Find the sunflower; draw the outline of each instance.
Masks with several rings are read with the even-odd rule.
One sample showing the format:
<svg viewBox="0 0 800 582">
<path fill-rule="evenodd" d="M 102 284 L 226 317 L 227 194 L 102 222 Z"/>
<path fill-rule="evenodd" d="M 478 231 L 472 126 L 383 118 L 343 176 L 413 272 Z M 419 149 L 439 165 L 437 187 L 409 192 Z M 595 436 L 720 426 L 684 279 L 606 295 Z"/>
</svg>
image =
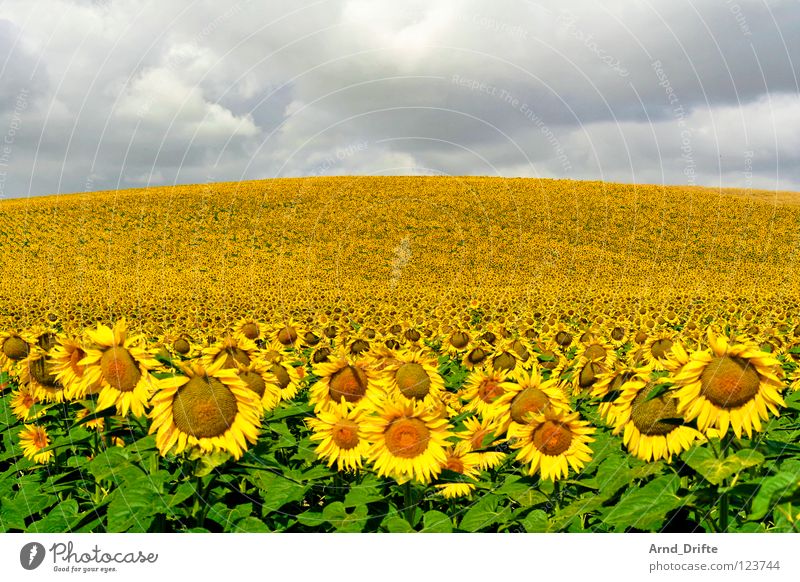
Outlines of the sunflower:
<svg viewBox="0 0 800 582">
<path fill-rule="evenodd" d="M 265 345 L 259 352 L 258 357 L 269 362 L 278 362 L 284 360 L 289 355 L 283 344 L 274 339 Z"/>
<path fill-rule="evenodd" d="M 574 361 L 572 368 L 572 376 L 569 382 L 571 386 L 571 395 L 577 396 L 591 390 L 601 375 L 606 374 L 613 369 L 613 363 L 607 363 L 607 358 L 603 358 L 598 356 L 593 359 L 581 354 Z"/>
<path fill-rule="evenodd" d="M 550 330 L 550 339 L 559 346 L 561 353 L 565 353 L 573 344 L 576 340 L 574 329 L 564 323 L 559 322 L 554 329 Z"/>
<path fill-rule="evenodd" d="M 11 399 L 10 404 L 12 409 L 12 413 L 21 421 L 25 422 L 39 417 L 45 411 L 34 412 L 34 406 L 40 402 L 35 394 L 29 390 L 27 386 L 23 386 L 11 393 Z"/>
<path fill-rule="evenodd" d="M 398 365 L 402 363 L 400 359 L 398 359 L 398 352 L 381 344 L 376 344 L 364 355 L 370 367 L 377 372 L 381 372 L 389 366 Z"/>
<path fill-rule="evenodd" d="M 527 369 L 529 369 L 536 365 L 537 361 L 534 357 L 534 352 L 529 340 L 525 336 L 508 340 L 510 348 L 517 356 L 518 364 Z"/>
<path fill-rule="evenodd" d="M 344 400 L 352 406 L 368 404 L 368 399 L 364 397 L 379 392 L 376 373 L 369 365 L 369 361 L 364 358 L 353 360 L 341 349 L 327 362 L 313 366 L 313 372 L 319 379 L 311 388 L 309 402 L 313 404 L 317 413 L 325 409 L 332 403 L 338 403 Z"/>
<path fill-rule="evenodd" d="M 551 410 L 567 411 L 571 408 L 564 389 L 557 379 L 543 380 L 536 368 L 529 371 L 522 371 L 511 376 L 514 382 L 510 383 L 507 392 L 495 401 L 491 408 L 486 412 L 485 416 L 497 421 L 498 435 L 505 434 L 513 424 L 526 424 L 531 416 Z"/>
<path fill-rule="evenodd" d="M 81 421 L 94 412 L 88 408 L 84 407 L 82 409 L 78 410 L 75 416 L 75 422 L 79 423 L 87 429 L 101 432 L 104 430 L 105 426 L 104 418 L 102 416 L 81 422 Z"/>
<path fill-rule="evenodd" d="M 99 411 L 115 405 L 118 414 L 124 417 L 131 413 L 136 416 L 142 416 L 155 384 L 155 380 L 149 372 L 160 365 L 141 345 L 141 337 L 128 337 L 126 323 L 123 318 L 112 328 L 99 324 L 96 330 L 87 330 L 86 334 L 94 345 L 86 350 L 86 357 L 77 363 L 84 367 L 85 386 L 93 386 L 99 383 L 100 389 L 97 404 Z"/>
<path fill-rule="evenodd" d="M 428 483 L 441 472 L 443 466 L 447 459 L 445 450 L 448 445 L 447 440 L 451 435 L 450 426 L 439 410 L 428 410 L 423 403 L 402 403 L 386 400 L 374 416 L 368 417 L 365 423 L 365 431 L 367 438 L 371 444 L 368 455 L 380 476 L 390 475 L 400 483 L 413 479 L 424 484 Z"/>
<path fill-rule="evenodd" d="M 515 424 L 508 430 L 512 448 L 518 449 L 517 460 L 523 463 L 531 463 L 527 473 L 532 476 L 538 471 L 543 479 L 556 480 L 567 477 L 570 465 L 574 471 L 579 471 L 591 458 L 592 452 L 587 443 L 595 441 L 591 436 L 595 430 L 588 422 L 580 420 L 578 412 L 569 413 L 565 412 L 548 411 L 547 413 L 535 415 L 526 425 Z"/>
<path fill-rule="evenodd" d="M 11 331 L 0 332 L 0 370 L 7 373 L 12 373 L 18 362 L 28 357 L 31 348 L 27 340 L 22 334 Z"/>
<path fill-rule="evenodd" d="M 461 399 L 457 393 L 452 392 L 445 390 L 439 395 L 439 400 L 449 419 L 457 416 L 464 412 L 464 408 Z"/>
<path fill-rule="evenodd" d="M 326 460 L 329 467 L 336 463 L 338 471 L 355 471 L 362 468 L 362 460 L 367 454 L 369 446 L 364 430 L 364 424 L 365 410 L 351 409 L 346 405 L 338 404 L 331 404 L 328 409 L 318 413 L 316 418 L 308 419 L 307 423 L 313 432 L 310 438 L 314 441 L 321 441 L 314 451 L 320 459 Z"/>
<path fill-rule="evenodd" d="M 592 386 L 590 393 L 590 397 L 602 400 L 598 404 L 598 411 L 600 415 L 610 425 L 614 425 L 613 414 L 613 402 L 619 395 L 625 384 L 635 378 L 639 373 L 648 376 L 652 370 L 652 366 L 648 366 L 636 367 L 627 363 L 618 363 L 616 367 L 597 376 L 597 380 Z"/>
<path fill-rule="evenodd" d="M 608 334 L 608 343 L 614 348 L 621 348 L 629 339 L 629 332 L 626 327 L 620 323 L 616 324 Z"/>
<path fill-rule="evenodd" d="M 441 469 L 448 470 L 461 475 L 461 480 L 450 482 L 439 482 L 435 484 L 435 488 L 447 499 L 452 499 L 471 496 L 480 475 L 479 470 L 480 461 L 477 454 L 461 449 L 455 448 L 451 446 L 445 450 L 445 455 L 446 459 Z"/>
<path fill-rule="evenodd" d="M 79 363 L 88 355 L 77 337 L 61 335 L 57 338 L 57 342 L 51 352 L 52 372 L 57 380 L 64 386 L 64 396 L 68 399 L 74 400 L 83 398 L 88 395 L 98 393 L 101 387 L 101 382 L 99 378 L 93 385 L 86 385 L 85 366 Z"/>
<path fill-rule="evenodd" d="M 498 370 L 485 366 L 473 370 L 467 377 L 465 384 L 459 394 L 466 403 L 463 410 L 476 412 L 483 417 L 492 409 L 496 401 L 513 387 L 512 383 L 508 381 L 508 373 L 503 370 Z"/>
<path fill-rule="evenodd" d="M 453 357 L 459 357 L 467 348 L 471 341 L 471 338 L 468 332 L 460 329 L 453 329 L 448 335 L 446 339 L 443 343 L 443 348 L 447 354 Z"/>
<path fill-rule="evenodd" d="M 769 418 L 769 412 L 779 417 L 778 406 L 786 406 L 780 393 L 784 387 L 778 375 L 781 369 L 779 361 L 753 344 L 729 343 L 728 339 L 709 331 L 708 338 L 709 350 L 693 352 L 688 361 L 672 379 L 677 389 L 673 394 L 677 401 L 677 410 L 689 421 L 696 419 L 698 428 L 705 433 L 710 428 L 716 428 L 721 436 L 726 435 L 729 425 L 738 438 L 744 432 L 750 437 L 753 430 L 762 431 L 761 421 Z"/>
<path fill-rule="evenodd" d="M 703 435 L 693 428 L 685 425 L 677 408 L 676 401 L 667 394 L 661 394 L 650 399 L 647 397 L 655 386 L 649 379 L 649 373 L 639 373 L 631 380 L 625 383 L 619 396 L 613 403 L 614 435 L 623 433 L 623 442 L 631 454 L 644 461 L 656 461 L 663 458 L 670 462 L 673 456 L 691 448 L 695 441 L 704 439 Z"/>
<path fill-rule="evenodd" d="M 163 457 L 172 449 L 178 455 L 188 448 L 197 449 L 202 453 L 226 451 L 236 459 L 240 458 L 250 443 L 256 443 L 262 410 L 262 405 L 258 396 L 239 376 L 236 370 L 223 368 L 226 359 L 220 357 L 208 368 L 199 363 L 177 365 L 187 375 L 158 380 L 159 388 L 152 400 L 153 408 L 150 414 L 152 421 L 149 433 L 157 433 L 156 444 Z"/>
<path fill-rule="evenodd" d="M 494 349 L 487 342 L 474 342 L 469 345 L 462 358 L 462 365 L 470 371 L 484 364 Z"/>
<path fill-rule="evenodd" d="M 239 378 L 255 393 L 259 396 L 264 410 L 269 411 L 277 407 L 282 398 L 281 390 L 278 378 L 270 370 L 278 364 L 268 364 L 255 358 L 248 366 L 237 365 Z"/>
<path fill-rule="evenodd" d="M 192 359 L 199 356 L 202 351 L 201 347 L 193 342 L 191 336 L 187 333 L 179 333 L 171 332 L 162 335 L 156 345 L 161 347 L 160 354 L 166 358 L 171 359 L 174 357 L 181 359 Z"/>
<path fill-rule="evenodd" d="M 286 321 L 279 324 L 274 327 L 270 335 L 270 340 L 276 340 L 286 349 L 294 348 L 298 347 L 304 335 L 304 331 L 298 322 L 291 318 Z"/>
<path fill-rule="evenodd" d="M 491 367 L 495 370 L 502 370 L 511 373 L 518 367 L 522 367 L 523 364 L 522 357 L 519 352 L 525 354 L 527 363 L 531 361 L 530 354 L 525 347 L 520 344 L 518 347 L 519 351 L 514 347 L 515 345 L 513 340 L 503 340 L 493 352 L 489 359 Z"/>
<path fill-rule="evenodd" d="M 538 342 L 533 346 L 534 358 L 534 364 L 540 369 L 540 373 L 546 377 L 558 377 L 560 374 L 569 363 L 565 356 L 561 355 L 559 346 L 551 340 L 544 342 Z"/>
<path fill-rule="evenodd" d="M 459 440 L 455 444 L 457 451 L 466 452 L 471 452 L 477 455 L 478 466 L 479 470 L 493 469 L 500 465 L 505 456 L 504 452 L 487 450 L 501 442 L 495 436 L 498 428 L 496 421 L 484 418 L 480 420 L 474 416 L 463 420 L 464 429 L 455 433 Z"/>
<path fill-rule="evenodd" d="M 50 402 L 61 402 L 65 399 L 64 387 L 55 376 L 52 363 L 49 358 L 49 352 L 56 344 L 56 335 L 48 331 L 38 330 L 30 334 L 30 351 L 28 356 L 19 363 L 19 385 L 27 385 L 30 392 L 36 395 L 39 400 Z"/>
<path fill-rule="evenodd" d="M 284 361 L 280 360 L 267 364 L 267 368 L 274 380 L 274 384 L 280 393 L 280 397 L 281 401 L 287 401 L 291 400 L 297 396 L 301 389 L 301 385 L 306 375 L 306 369 L 302 366 L 295 367 Z"/>
<path fill-rule="evenodd" d="M 262 337 L 263 330 L 257 321 L 250 317 L 244 317 L 238 321 L 234 327 L 234 333 L 244 336 L 247 340 L 256 341 Z"/>
<path fill-rule="evenodd" d="M 641 357 L 656 370 L 662 370 L 666 369 L 666 365 L 670 358 L 671 352 L 677 341 L 674 334 L 671 330 L 664 329 L 650 336 L 644 343 L 641 349 Z"/>
<path fill-rule="evenodd" d="M 19 432 L 20 446 L 22 447 L 24 457 L 37 463 L 44 464 L 53 459 L 54 455 L 52 450 L 45 450 L 50 444 L 50 440 L 45 428 L 38 426 L 25 424 L 24 429 Z"/>
<path fill-rule="evenodd" d="M 242 335 L 236 336 L 232 336 L 228 335 L 213 345 L 203 350 L 202 363 L 205 367 L 210 367 L 220 361 L 224 362 L 222 368 L 231 369 L 236 369 L 237 365 L 249 366 L 258 349 L 255 343 Z"/>
<path fill-rule="evenodd" d="M 428 406 L 433 406 L 440 403 L 440 396 L 444 390 L 444 381 L 438 371 L 438 363 L 436 358 L 427 357 L 420 351 L 410 351 L 403 353 L 397 354 L 394 361 L 386 366 L 383 371 L 381 384 L 389 396 L 403 402 L 422 402 Z"/>
<path fill-rule="evenodd" d="M 348 353 L 353 357 L 358 357 L 365 354 L 370 350 L 372 338 L 367 335 L 363 327 L 360 331 L 355 334 L 351 335 L 345 340 L 343 340 L 343 344 L 347 346 Z"/>
<path fill-rule="evenodd" d="M 313 348 L 317 346 L 322 342 L 324 342 L 323 338 L 324 336 L 317 330 L 310 328 L 306 328 L 301 339 L 301 349 Z"/>
</svg>

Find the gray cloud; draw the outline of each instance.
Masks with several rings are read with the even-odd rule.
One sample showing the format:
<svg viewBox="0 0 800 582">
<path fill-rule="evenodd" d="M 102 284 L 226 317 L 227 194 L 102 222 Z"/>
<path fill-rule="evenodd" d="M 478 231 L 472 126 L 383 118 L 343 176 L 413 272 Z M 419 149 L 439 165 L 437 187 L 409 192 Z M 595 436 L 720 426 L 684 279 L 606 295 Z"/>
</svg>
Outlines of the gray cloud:
<svg viewBox="0 0 800 582">
<path fill-rule="evenodd" d="M 9 55 L 0 70 L 0 130 L 15 128 L 1 194 L 7 197 L 133 186 L 279 176 L 362 173 L 429 173 L 566 177 L 626 181 L 796 189 L 800 188 L 800 142 L 792 130 L 800 119 L 796 63 L 800 62 L 800 4 L 762 0 L 613 2 L 586 1 L 554 2 L 451 0 L 399 2 L 360 0 L 219 3 L 208 0 L 175 3 L 47 0 L 9 0 L 0 5 L 0 53 Z M 21 87 L 28 91 L 24 109 L 17 103 Z"/>
</svg>

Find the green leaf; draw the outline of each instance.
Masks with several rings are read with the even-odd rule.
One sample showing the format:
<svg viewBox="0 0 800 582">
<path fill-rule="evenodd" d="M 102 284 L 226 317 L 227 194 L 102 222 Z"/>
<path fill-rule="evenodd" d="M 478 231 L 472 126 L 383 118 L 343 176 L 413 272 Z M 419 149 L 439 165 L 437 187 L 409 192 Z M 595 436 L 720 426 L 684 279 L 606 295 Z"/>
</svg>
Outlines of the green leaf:
<svg viewBox="0 0 800 582">
<path fill-rule="evenodd" d="M 368 509 L 364 506 L 358 506 L 351 512 L 347 511 L 343 503 L 338 501 L 327 505 L 323 508 L 322 515 L 324 519 L 333 525 L 337 532 L 360 532 L 366 523 L 368 516 Z"/>
<path fill-rule="evenodd" d="M 525 529 L 526 532 L 531 533 L 545 533 L 550 531 L 550 523 L 547 514 L 542 510 L 534 510 L 519 522 Z"/>
<path fill-rule="evenodd" d="M 196 487 L 193 483 L 185 482 L 179 485 L 173 493 L 165 498 L 166 506 L 171 509 L 175 508 L 187 499 L 193 496 L 196 492 Z"/>
<path fill-rule="evenodd" d="M 113 478 L 115 474 L 119 472 L 121 468 L 131 466 L 128 460 L 128 453 L 125 448 L 119 447 L 112 447 L 96 456 L 87 466 L 89 472 L 94 476 L 97 481 L 108 480 Z"/>
<path fill-rule="evenodd" d="M 211 473 L 231 459 L 231 455 L 227 452 L 223 451 L 217 451 L 215 452 L 201 455 L 194 471 L 194 476 L 199 477 L 205 477 Z"/>
<path fill-rule="evenodd" d="M 315 511 L 309 510 L 296 516 L 297 521 L 303 525 L 310 527 L 318 527 L 326 521 L 323 517 L 321 511 Z"/>
<path fill-rule="evenodd" d="M 262 515 L 266 516 L 269 512 L 276 511 L 288 503 L 302 500 L 309 485 L 303 485 L 266 471 L 258 471 L 248 474 L 248 478 L 255 486 L 261 490 L 263 498 L 262 511 Z"/>
<path fill-rule="evenodd" d="M 607 458 L 602 462 L 598 468 L 596 476 L 596 480 L 600 494 L 605 499 L 610 499 L 622 488 L 630 484 L 633 480 L 633 473 L 628 463 L 628 459 L 624 457 L 614 455 Z"/>
<path fill-rule="evenodd" d="M 669 512 L 681 506 L 685 502 L 676 494 L 679 484 L 680 478 L 675 474 L 659 477 L 640 488 L 633 489 L 623 495 L 618 503 L 603 513 L 602 521 L 608 525 L 619 530 L 630 528 L 648 531 L 656 531 L 660 529 Z"/>
<path fill-rule="evenodd" d="M 651 390 L 647 394 L 644 401 L 648 401 L 657 398 L 667 392 L 670 386 L 671 385 L 662 383 L 660 384 L 655 384 Z"/>
<path fill-rule="evenodd" d="M 65 533 L 71 531 L 71 526 L 75 521 L 78 514 L 78 503 L 73 499 L 68 499 L 53 507 L 45 517 L 32 523 L 27 529 L 27 533 Z"/>
<path fill-rule="evenodd" d="M 235 524 L 246 517 L 251 516 L 253 512 L 253 507 L 252 503 L 246 503 L 238 505 L 232 508 L 221 502 L 213 504 L 213 507 L 208 511 L 207 518 L 219 524 L 225 532 L 232 531 L 237 531 Z"/>
<path fill-rule="evenodd" d="M 365 506 L 369 503 L 382 501 L 386 498 L 381 492 L 376 483 L 371 485 L 366 480 L 360 485 L 353 484 L 344 499 L 344 506 L 348 508 L 355 507 L 361 505 Z"/>
<path fill-rule="evenodd" d="M 685 463 L 706 479 L 710 484 L 719 485 L 726 479 L 747 468 L 759 465 L 764 462 L 764 457 L 759 451 L 748 449 L 739 451 L 723 459 L 717 459 L 712 452 L 707 448 L 700 446 L 686 452 L 681 456 Z"/>
<path fill-rule="evenodd" d="M 486 494 L 475 503 L 464 515 L 459 525 L 459 529 L 471 532 L 476 532 L 507 520 L 510 515 L 510 509 L 507 507 L 503 507 L 498 510 L 499 498 L 496 494 Z"/>
<path fill-rule="evenodd" d="M 432 510 L 425 513 L 423 517 L 423 532 L 430 533 L 450 533 L 453 529 L 451 520 L 447 515 L 438 511 Z"/>
<path fill-rule="evenodd" d="M 411 533 L 415 531 L 406 520 L 396 516 L 389 516 L 383 522 L 383 526 L 391 533 Z"/>
<path fill-rule="evenodd" d="M 242 533 L 268 533 L 271 531 L 267 525 L 264 522 L 257 518 L 252 516 L 248 516 L 243 518 L 236 523 L 232 530 L 233 532 Z"/>
<path fill-rule="evenodd" d="M 494 491 L 495 494 L 505 496 L 519 504 L 523 507 L 530 507 L 548 502 L 549 498 L 536 487 L 533 480 L 527 477 L 523 477 L 512 475 L 507 478 L 501 487 Z"/>
<path fill-rule="evenodd" d="M 26 528 L 25 520 L 29 513 L 26 509 L 24 505 L 15 503 L 7 498 L 0 498 L 0 528 L 3 532 L 7 532 L 11 530 L 17 530 L 24 531 Z"/>
<path fill-rule="evenodd" d="M 800 478 L 796 473 L 780 472 L 775 475 L 768 477 L 763 480 L 755 497 L 752 503 L 749 519 L 754 520 L 759 520 L 766 516 L 780 500 L 792 494 L 800 488 Z"/>
<path fill-rule="evenodd" d="M 565 507 L 558 509 L 550 522 L 550 531 L 561 531 L 567 529 L 576 519 L 584 515 L 593 513 L 601 509 L 604 502 L 604 498 L 596 493 L 589 493 L 575 500 Z"/>
<path fill-rule="evenodd" d="M 282 406 L 274 410 L 271 414 L 267 414 L 265 418 L 266 421 L 271 424 L 283 419 L 296 416 L 313 416 L 313 407 L 304 402 L 294 402 L 284 407 Z"/>
<path fill-rule="evenodd" d="M 117 489 L 114 493 L 107 510 L 107 531 L 111 533 L 132 531 L 139 532 L 147 532 L 153 516 L 157 511 L 160 504 L 155 492 L 142 482 L 143 486 L 134 488 Z"/>
</svg>

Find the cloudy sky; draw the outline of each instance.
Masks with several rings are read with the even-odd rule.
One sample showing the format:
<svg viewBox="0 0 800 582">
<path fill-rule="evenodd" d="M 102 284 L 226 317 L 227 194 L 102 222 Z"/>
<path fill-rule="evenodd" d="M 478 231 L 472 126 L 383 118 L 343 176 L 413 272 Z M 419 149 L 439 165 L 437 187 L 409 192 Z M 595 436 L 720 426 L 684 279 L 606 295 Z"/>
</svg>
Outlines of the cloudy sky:
<svg viewBox="0 0 800 582">
<path fill-rule="evenodd" d="M 528 1 L 524 0 L 313 0 L 271 1 L 3 0 L 0 13 L 0 198 L 166 184 L 312 175 L 363 174 L 427 174 L 562 177 L 628 182 L 800 189 L 800 90 L 800 2 L 761 0 Z"/>
</svg>

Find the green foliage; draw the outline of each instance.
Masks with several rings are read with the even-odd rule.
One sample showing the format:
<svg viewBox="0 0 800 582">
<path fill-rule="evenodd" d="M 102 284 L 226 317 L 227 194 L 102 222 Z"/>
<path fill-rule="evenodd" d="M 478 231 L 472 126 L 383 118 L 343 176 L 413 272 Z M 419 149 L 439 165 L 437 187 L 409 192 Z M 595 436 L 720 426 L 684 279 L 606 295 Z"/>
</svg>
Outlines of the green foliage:
<svg viewBox="0 0 800 582">
<path fill-rule="evenodd" d="M 594 454 L 583 470 L 555 484 L 530 475 L 510 457 L 497 469 L 481 472 L 471 497 L 446 500 L 436 488 L 413 483 L 400 485 L 369 470 L 341 473 L 318 460 L 305 419 L 314 412 L 306 402 L 284 403 L 264 417 L 261 439 L 237 461 L 226 453 L 160 456 L 144 419 L 116 417 L 111 410 L 96 411 L 78 422 L 65 422 L 81 404 L 45 405 L 37 424 L 46 428 L 52 439 L 53 460 L 45 467 L 24 458 L 16 436 L 23 426 L 10 413 L 7 394 L 0 397 L 0 418 L 7 420 L 0 436 L 0 531 L 7 532 L 382 532 L 405 533 L 493 532 L 762 531 L 797 532 L 800 509 L 800 448 L 797 444 L 800 393 L 786 394 L 787 410 L 751 439 L 711 439 L 667 462 L 643 462 L 628 454 L 621 438 L 601 423 L 593 404 L 578 398 L 574 403 L 581 414 L 599 427 L 590 446 Z M 460 390 L 469 374 L 458 358 L 440 355 L 439 366 L 447 390 Z M 88 420 L 104 420 L 105 431 L 90 430 Z M 450 482 L 465 481 L 464 476 L 451 471 L 442 475 Z M 497 450 L 495 434 L 485 437 L 483 447 Z M 665 384 L 657 384 L 647 397 L 663 395 Z M 466 413 L 450 419 L 461 430 Z"/>
</svg>

